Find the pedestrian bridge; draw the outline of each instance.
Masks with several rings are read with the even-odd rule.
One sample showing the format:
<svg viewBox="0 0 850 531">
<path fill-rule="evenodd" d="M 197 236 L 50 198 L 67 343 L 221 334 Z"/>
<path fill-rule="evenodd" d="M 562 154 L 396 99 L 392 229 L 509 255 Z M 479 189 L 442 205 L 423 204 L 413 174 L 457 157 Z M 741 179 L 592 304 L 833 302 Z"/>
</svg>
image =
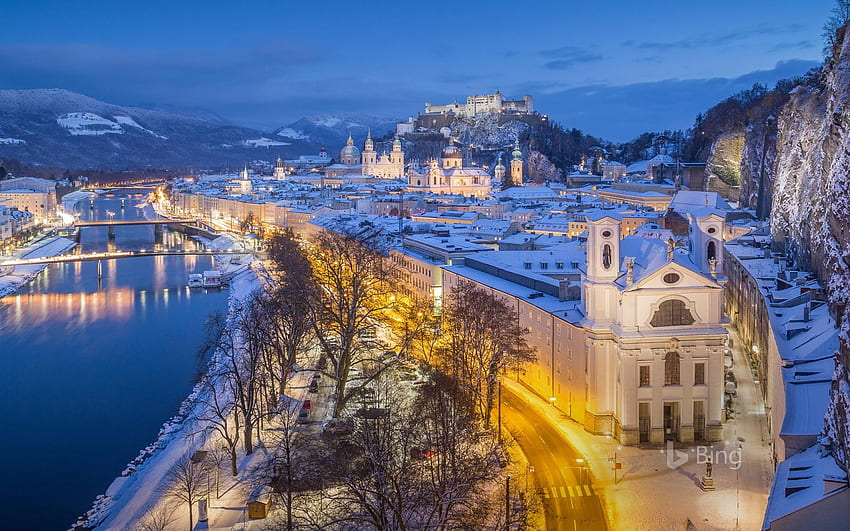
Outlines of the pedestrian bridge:
<svg viewBox="0 0 850 531">
<path fill-rule="evenodd" d="M 221 255 L 241 255 L 252 254 L 248 251 L 216 250 L 202 249 L 204 250 L 149 250 L 127 251 L 99 252 L 80 254 L 72 254 L 49 257 L 13 259 L 0 262 L 0 267 L 9 267 L 31 265 L 89 261 L 95 261 L 125 258 L 153 256 L 192 255 L 200 256 Z"/>
<path fill-rule="evenodd" d="M 81 221 L 76 219 L 74 226 L 78 228 L 107 226 L 111 227 L 118 226 L 147 225 L 189 224 L 195 223 L 198 221 L 191 218 L 179 219 L 160 218 L 156 219 L 126 220 Z"/>
</svg>

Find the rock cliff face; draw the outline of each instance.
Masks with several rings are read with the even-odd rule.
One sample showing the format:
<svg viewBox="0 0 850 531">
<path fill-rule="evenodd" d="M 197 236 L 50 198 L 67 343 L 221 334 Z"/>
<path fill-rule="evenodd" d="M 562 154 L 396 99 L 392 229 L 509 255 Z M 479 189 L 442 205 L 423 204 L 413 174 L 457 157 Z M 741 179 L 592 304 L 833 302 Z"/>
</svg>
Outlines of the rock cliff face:
<svg viewBox="0 0 850 531">
<path fill-rule="evenodd" d="M 771 227 L 775 242 L 785 242 L 800 265 L 812 267 L 827 286 L 830 304 L 841 330 L 841 348 L 837 357 L 829 410 L 826 420 L 826 435 L 830 438 L 837 460 L 846 471 L 850 462 L 850 385 L 848 378 L 850 364 L 850 306 L 847 301 L 850 296 L 850 146 L 850 37 L 845 27 L 844 38 L 837 43 L 834 55 L 825 68 L 820 82 L 810 82 L 795 89 L 778 117 L 773 208 L 771 215 Z"/>
</svg>

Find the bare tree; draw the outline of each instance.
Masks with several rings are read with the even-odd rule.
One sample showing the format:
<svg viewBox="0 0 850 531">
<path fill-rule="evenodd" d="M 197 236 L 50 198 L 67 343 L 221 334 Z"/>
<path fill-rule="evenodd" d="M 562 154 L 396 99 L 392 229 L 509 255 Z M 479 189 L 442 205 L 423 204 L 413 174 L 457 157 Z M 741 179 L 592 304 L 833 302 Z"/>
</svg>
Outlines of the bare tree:
<svg viewBox="0 0 850 531">
<path fill-rule="evenodd" d="M 206 405 L 203 409 L 204 413 L 198 417 L 206 431 L 213 431 L 220 437 L 230 461 L 231 476 L 237 476 L 237 450 L 242 433 L 240 427 L 239 417 L 236 413 L 232 397 L 228 391 L 225 380 L 229 375 L 223 374 L 214 374 L 206 378 L 202 394 L 205 398 Z M 215 484 L 218 485 L 218 473 Z"/>
<path fill-rule="evenodd" d="M 825 57 L 831 57 L 835 52 L 836 46 L 839 42 L 839 31 L 846 26 L 847 22 L 850 21 L 850 0 L 836 0 L 835 4 L 830 12 L 830 16 L 824 24 L 821 35 L 824 40 L 824 45 L 823 52 Z"/>
<path fill-rule="evenodd" d="M 524 338 L 529 331 L 519 325 L 517 312 L 502 299 L 469 281 L 461 281 L 451 292 L 444 309 L 442 329 L 445 341 L 441 348 L 441 366 L 458 380 L 478 406 L 479 414 L 486 426 L 490 425 L 491 414 L 494 404 L 499 374 L 506 370 L 516 368 L 524 362 L 534 361 L 536 355 Z"/>
<path fill-rule="evenodd" d="M 173 503 L 167 501 L 163 501 L 147 513 L 140 521 L 138 525 L 139 531 L 165 531 L 169 529 L 176 519 L 175 512 L 176 508 Z"/>
<path fill-rule="evenodd" d="M 163 484 L 164 493 L 169 497 L 179 500 L 188 504 L 189 512 L 189 530 L 194 529 L 194 515 L 193 508 L 194 504 L 206 496 L 206 477 L 203 464 L 192 460 L 191 456 L 186 456 L 177 462 L 167 475 Z"/>
<path fill-rule="evenodd" d="M 390 284 L 390 266 L 376 249 L 380 246 L 382 233 L 367 227 L 355 234 L 339 234 L 326 231 L 319 234 L 312 249 L 311 262 L 318 287 L 313 303 L 315 334 L 331 364 L 330 376 L 336 381 L 336 394 L 333 413 L 334 417 L 339 417 L 346 404 L 356 393 L 345 389 L 350 371 L 359 364 L 363 369 L 366 381 L 376 378 L 383 366 L 375 365 L 369 366 L 371 348 L 359 337 L 365 332 L 383 323 L 387 318 L 385 311 L 392 295 Z"/>
</svg>

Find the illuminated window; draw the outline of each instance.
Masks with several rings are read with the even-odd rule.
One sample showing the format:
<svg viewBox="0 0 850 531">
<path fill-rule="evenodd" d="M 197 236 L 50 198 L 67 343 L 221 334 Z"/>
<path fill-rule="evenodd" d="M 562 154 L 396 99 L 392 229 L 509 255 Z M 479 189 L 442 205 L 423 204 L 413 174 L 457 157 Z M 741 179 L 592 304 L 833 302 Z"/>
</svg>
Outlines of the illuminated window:
<svg viewBox="0 0 850 531">
<path fill-rule="evenodd" d="M 668 352 L 665 359 L 665 386 L 674 385 L 680 385 L 680 356 L 675 352 Z"/>
<path fill-rule="evenodd" d="M 679 300 L 674 299 L 662 302 L 649 323 L 654 327 L 676 326 L 685 325 L 690 325 L 695 321 L 685 303 Z"/>
</svg>

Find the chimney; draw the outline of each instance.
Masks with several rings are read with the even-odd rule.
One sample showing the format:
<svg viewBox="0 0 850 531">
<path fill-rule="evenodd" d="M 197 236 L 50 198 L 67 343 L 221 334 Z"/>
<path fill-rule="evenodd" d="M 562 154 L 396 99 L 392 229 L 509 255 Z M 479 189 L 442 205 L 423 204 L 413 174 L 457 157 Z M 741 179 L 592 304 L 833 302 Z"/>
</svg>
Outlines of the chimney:
<svg viewBox="0 0 850 531">
<path fill-rule="evenodd" d="M 803 320 L 804 322 L 808 322 L 811 320 L 810 315 L 810 303 L 806 302 L 803 306 Z"/>
</svg>

